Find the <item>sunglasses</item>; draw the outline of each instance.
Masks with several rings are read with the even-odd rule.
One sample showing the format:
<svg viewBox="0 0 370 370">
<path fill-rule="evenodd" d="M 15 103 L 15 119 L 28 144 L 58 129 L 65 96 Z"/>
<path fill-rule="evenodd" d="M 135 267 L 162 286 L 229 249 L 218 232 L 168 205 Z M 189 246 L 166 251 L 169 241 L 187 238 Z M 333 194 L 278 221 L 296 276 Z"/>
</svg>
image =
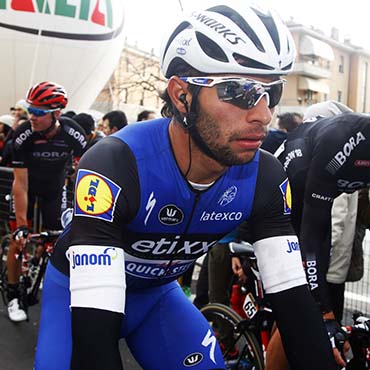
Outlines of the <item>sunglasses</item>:
<svg viewBox="0 0 370 370">
<path fill-rule="evenodd" d="M 181 77 L 181 80 L 191 84 L 206 87 L 211 87 L 216 86 L 219 100 L 230 103 L 242 109 L 250 109 L 257 105 L 262 98 L 266 97 L 269 108 L 275 107 L 279 102 L 281 98 L 283 90 L 283 86 L 286 81 L 287 80 L 281 79 L 268 83 L 241 77 L 232 77 L 228 76 L 222 77 L 214 77 L 209 76 L 205 77 Z"/>
<path fill-rule="evenodd" d="M 51 109 L 47 110 L 41 109 L 30 107 L 27 108 L 29 114 L 31 114 L 38 117 L 44 116 L 48 113 L 50 113 L 58 110 L 60 109 Z"/>
</svg>

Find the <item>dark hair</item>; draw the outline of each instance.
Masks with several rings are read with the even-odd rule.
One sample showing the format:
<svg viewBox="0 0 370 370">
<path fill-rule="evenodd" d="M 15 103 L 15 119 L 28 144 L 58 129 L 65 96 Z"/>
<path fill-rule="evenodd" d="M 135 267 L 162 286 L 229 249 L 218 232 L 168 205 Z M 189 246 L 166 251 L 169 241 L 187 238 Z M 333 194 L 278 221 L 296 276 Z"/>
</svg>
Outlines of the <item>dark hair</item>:
<svg viewBox="0 0 370 370">
<path fill-rule="evenodd" d="M 61 115 L 69 118 L 73 118 L 74 115 L 75 117 L 76 113 L 77 112 L 70 110 L 65 112 Z"/>
<path fill-rule="evenodd" d="M 87 135 L 91 134 L 94 130 L 95 126 L 95 122 L 93 118 L 90 114 L 85 113 L 81 113 L 72 117 L 72 119 L 78 123 L 83 129 Z"/>
<path fill-rule="evenodd" d="M 278 120 L 278 127 L 287 131 L 288 132 L 292 131 L 294 129 L 302 123 L 303 119 L 302 115 L 298 113 L 294 112 L 293 113 L 287 112 L 289 113 L 284 113 L 277 116 Z"/>
<path fill-rule="evenodd" d="M 118 130 L 124 127 L 128 124 L 127 118 L 124 112 L 120 110 L 114 110 L 105 114 L 102 118 L 103 121 L 108 119 L 110 129 L 112 130 L 115 126 Z"/>
<path fill-rule="evenodd" d="M 174 117 L 179 123 L 184 119 L 180 113 L 173 104 L 171 99 L 166 88 L 160 95 L 160 97 L 164 102 L 164 103 L 161 109 L 161 115 L 164 117 L 170 118 Z M 177 72 L 173 71 L 172 75 L 187 77 L 204 76 L 205 74 L 193 68 L 189 64 L 182 60 L 178 58 L 179 60 L 176 65 L 176 71 Z M 191 93 L 194 85 L 189 85 L 188 89 Z"/>
<path fill-rule="evenodd" d="M 147 120 L 149 115 L 151 114 L 155 114 L 155 112 L 150 110 L 144 110 L 140 112 L 137 117 L 137 121 L 140 121 Z"/>
<path fill-rule="evenodd" d="M 3 131 L 4 137 L 7 137 L 8 133 L 11 131 L 11 127 L 5 124 L 3 124 Z"/>
</svg>

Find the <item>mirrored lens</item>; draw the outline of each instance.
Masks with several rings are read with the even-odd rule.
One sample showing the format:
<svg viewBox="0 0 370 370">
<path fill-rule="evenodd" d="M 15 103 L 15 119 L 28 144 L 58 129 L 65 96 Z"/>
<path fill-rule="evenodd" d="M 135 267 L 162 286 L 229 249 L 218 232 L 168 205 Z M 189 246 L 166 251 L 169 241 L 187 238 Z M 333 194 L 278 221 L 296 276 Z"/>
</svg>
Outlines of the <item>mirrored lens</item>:
<svg viewBox="0 0 370 370">
<path fill-rule="evenodd" d="M 281 98 L 283 89 L 283 83 L 279 83 L 274 85 L 265 85 L 259 82 L 243 81 L 237 81 L 226 81 L 216 85 L 219 99 L 222 101 L 228 102 L 241 108 L 246 109 L 250 109 L 255 106 L 262 97 L 267 94 L 269 107 L 272 108 L 278 104 Z"/>
<path fill-rule="evenodd" d="M 44 110 L 36 108 L 29 107 L 28 110 L 29 114 L 31 114 L 39 117 L 43 116 L 52 111 L 53 110 Z"/>
</svg>

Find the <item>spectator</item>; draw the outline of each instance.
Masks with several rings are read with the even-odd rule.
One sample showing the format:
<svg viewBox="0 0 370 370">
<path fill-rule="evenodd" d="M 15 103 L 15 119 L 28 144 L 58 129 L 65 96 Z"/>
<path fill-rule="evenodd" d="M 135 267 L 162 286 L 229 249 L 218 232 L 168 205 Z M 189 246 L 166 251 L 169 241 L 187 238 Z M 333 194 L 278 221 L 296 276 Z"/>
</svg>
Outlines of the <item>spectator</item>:
<svg viewBox="0 0 370 370">
<path fill-rule="evenodd" d="M 76 112 L 72 110 L 68 110 L 70 111 L 67 111 L 61 114 L 63 115 L 60 116 L 64 117 L 73 118 L 76 114 Z"/>
<path fill-rule="evenodd" d="M 128 124 L 127 119 L 127 118 L 124 112 L 120 110 L 114 110 L 112 111 L 107 113 L 102 117 L 103 123 L 103 127 L 104 125 L 103 131 L 106 136 L 108 136 L 118 131 L 122 128 L 126 126 Z"/>
<path fill-rule="evenodd" d="M 96 127 L 96 131 L 98 131 L 105 136 L 104 131 L 104 126 L 103 121 L 104 120 L 100 119 L 97 124 Z"/>
<path fill-rule="evenodd" d="M 89 114 L 85 113 L 81 113 L 76 115 L 75 115 L 71 118 L 76 122 L 82 127 L 86 134 L 86 138 L 87 142 L 86 149 L 85 147 L 84 152 L 99 141 L 101 139 L 105 136 L 99 131 L 95 131 L 95 123 L 94 118 Z"/>
<path fill-rule="evenodd" d="M 6 139 L 11 128 L 14 123 L 15 117 L 9 114 L 4 115 L 0 116 L 0 164 L 2 161 L 3 151 L 5 146 L 6 140 Z"/>
<path fill-rule="evenodd" d="M 292 113 L 284 113 L 277 116 L 278 120 L 277 121 L 278 128 L 282 131 L 289 133 L 302 123 L 303 119 L 302 115 L 298 113 L 294 112 Z"/>
<path fill-rule="evenodd" d="M 25 99 L 21 99 L 17 101 L 14 107 L 15 109 L 15 115 L 16 119 L 28 119 L 28 104 Z"/>
<path fill-rule="evenodd" d="M 155 116 L 155 112 L 153 111 L 148 110 L 144 110 L 140 112 L 137 117 L 137 121 L 142 121 L 154 119 L 156 118 Z"/>
<path fill-rule="evenodd" d="M 268 134 L 262 143 L 261 148 L 273 153 L 276 151 L 285 140 L 287 136 L 287 133 L 291 131 L 295 128 L 302 123 L 302 116 L 297 113 L 284 113 L 277 116 L 277 124 L 278 128 L 270 128 Z"/>
</svg>

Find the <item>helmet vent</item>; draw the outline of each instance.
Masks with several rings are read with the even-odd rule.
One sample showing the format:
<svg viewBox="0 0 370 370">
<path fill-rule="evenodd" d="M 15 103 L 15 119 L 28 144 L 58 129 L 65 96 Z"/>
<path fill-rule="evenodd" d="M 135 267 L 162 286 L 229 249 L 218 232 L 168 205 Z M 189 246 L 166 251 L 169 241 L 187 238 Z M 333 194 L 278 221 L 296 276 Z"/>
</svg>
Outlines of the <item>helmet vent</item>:
<svg viewBox="0 0 370 370">
<path fill-rule="evenodd" d="M 253 43 L 260 52 L 266 52 L 260 40 L 255 32 L 240 14 L 232 9 L 226 6 L 220 5 L 222 6 L 217 6 L 207 9 L 208 11 L 212 11 L 220 14 L 232 20 L 248 37 Z"/>
<path fill-rule="evenodd" d="M 293 63 L 289 63 L 288 65 L 282 68 L 281 68 L 284 72 L 285 70 L 290 71 L 292 69 Z"/>
<path fill-rule="evenodd" d="M 238 64 L 249 68 L 263 70 L 273 70 L 274 68 L 268 65 L 264 64 L 252 59 L 246 57 L 237 53 L 233 53 L 233 56 L 235 60 Z"/>
<path fill-rule="evenodd" d="M 219 46 L 212 40 L 203 34 L 199 32 L 196 32 L 196 36 L 199 44 L 205 54 L 212 58 L 222 62 L 228 62 L 228 60 L 227 56 L 224 52 L 220 46 Z"/>
<path fill-rule="evenodd" d="M 265 26 L 267 31 L 270 35 L 272 39 L 278 54 L 280 54 L 280 49 L 281 47 L 279 38 L 279 34 L 275 23 L 273 18 L 271 16 L 267 16 L 263 14 L 255 9 L 253 9 L 258 17 L 259 17 L 261 21 Z"/>
<path fill-rule="evenodd" d="M 163 53 L 162 60 L 166 59 L 165 58 L 165 56 L 169 47 L 177 35 L 183 31 L 185 29 L 191 26 L 189 22 L 182 22 L 174 31 L 171 35 L 167 43 Z"/>
</svg>

